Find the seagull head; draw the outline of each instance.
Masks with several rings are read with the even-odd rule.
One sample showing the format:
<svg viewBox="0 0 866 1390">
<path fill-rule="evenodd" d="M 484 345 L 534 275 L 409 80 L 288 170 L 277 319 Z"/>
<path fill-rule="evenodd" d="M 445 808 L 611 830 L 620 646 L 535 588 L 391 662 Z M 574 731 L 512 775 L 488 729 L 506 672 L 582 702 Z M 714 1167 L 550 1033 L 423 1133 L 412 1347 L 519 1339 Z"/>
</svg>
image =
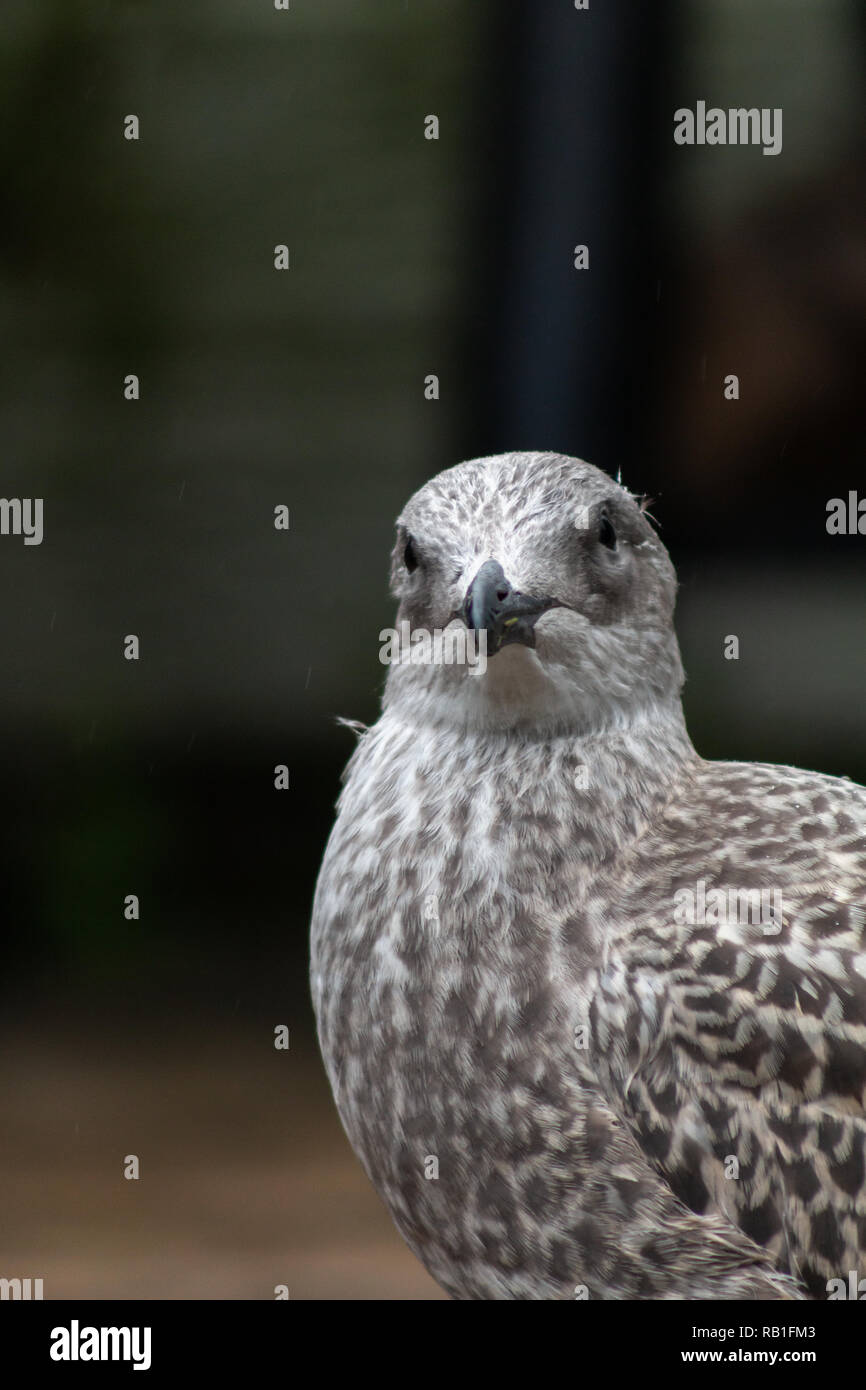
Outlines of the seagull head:
<svg viewBox="0 0 866 1390">
<path fill-rule="evenodd" d="M 514 453 L 468 461 L 437 475 L 412 497 L 399 517 L 391 571 L 392 591 L 399 603 L 397 631 L 408 635 L 423 659 L 395 661 L 389 671 L 384 704 L 412 705 L 418 719 L 495 726 L 532 725 L 586 730 L 651 712 L 654 706 L 678 702 L 683 673 L 672 620 L 677 582 L 673 566 L 640 501 L 602 471 L 578 459 L 543 453 Z M 442 635 L 439 648 L 420 637 Z M 463 650 L 467 660 L 449 659 Z"/>
</svg>

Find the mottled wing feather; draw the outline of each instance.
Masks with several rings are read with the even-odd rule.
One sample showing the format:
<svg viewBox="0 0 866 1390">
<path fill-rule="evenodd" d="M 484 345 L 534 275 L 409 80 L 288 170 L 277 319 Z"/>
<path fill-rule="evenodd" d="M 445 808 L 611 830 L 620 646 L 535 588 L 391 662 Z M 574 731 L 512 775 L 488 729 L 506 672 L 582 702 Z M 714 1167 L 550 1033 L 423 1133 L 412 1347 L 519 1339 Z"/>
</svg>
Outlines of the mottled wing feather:
<svg viewBox="0 0 866 1390">
<path fill-rule="evenodd" d="M 697 1213 L 724 1213 L 755 1241 L 775 1254 L 779 1269 L 799 1277 L 813 1297 L 826 1297 L 828 1280 L 866 1272 L 866 795 L 855 785 L 789 769 L 717 764 L 695 786 L 705 805 L 669 807 L 663 826 L 642 841 L 633 866 L 655 876 L 655 902 L 662 880 L 669 885 L 670 921 L 643 918 L 638 927 L 614 932 L 612 947 L 592 1000 L 591 1033 L 607 1087 L 647 1156 L 683 1202 Z M 783 907 L 781 922 L 719 921 L 675 921 L 675 893 L 695 885 L 696 865 L 706 888 L 781 888 Z M 639 874 L 629 894 L 652 891 Z M 731 799 L 742 791 L 738 817 L 731 815 Z M 623 902 L 623 922 L 638 904 Z"/>
</svg>

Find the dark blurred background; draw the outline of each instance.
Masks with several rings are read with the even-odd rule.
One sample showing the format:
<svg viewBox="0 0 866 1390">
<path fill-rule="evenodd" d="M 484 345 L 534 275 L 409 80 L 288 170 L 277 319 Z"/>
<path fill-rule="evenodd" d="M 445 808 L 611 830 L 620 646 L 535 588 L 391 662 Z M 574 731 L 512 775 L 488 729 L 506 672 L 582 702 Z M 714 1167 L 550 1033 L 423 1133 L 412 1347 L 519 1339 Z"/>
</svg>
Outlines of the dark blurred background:
<svg viewBox="0 0 866 1390">
<path fill-rule="evenodd" d="M 45 1297 L 270 1297 L 279 1283 L 295 1298 L 439 1296 L 400 1241 L 341 1135 L 316 1051 L 306 978 L 309 903 L 351 737 L 335 716 L 375 720 L 382 679 L 377 632 L 391 621 L 386 579 L 393 520 L 408 495 L 433 473 L 466 457 L 512 449 L 553 449 L 587 458 L 648 495 L 682 580 L 679 620 L 690 731 L 703 755 L 790 762 L 866 781 L 864 536 L 826 534 L 827 500 L 865 490 L 866 184 L 862 162 L 866 14 L 856 0 L 714 0 L 573 6 L 570 0 L 293 0 L 287 12 L 267 0 L 5 0 L 0 48 L 0 407 L 3 496 L 45 498 L 42 546 L 0 535 L 5 931 L 0 1063 L 0 1277 L 44 1277 Z M 783 108 L 783 150 L 674 146 L 673 111 L 697 104 Z M 124 660 L 124 637 L 139 635 L 141 660 Z M 140 920 L 124 918 L 125 895 L 140 895 Z M 274 270 L 275 245 L 289 246 L 290 270 Z M 290 790 L 274 790 L 275 765 L 289 766 Z M 139 1155 L 141 1179 L 124 1180 L 123 1160 Z M 274 1050 L 276 1025 L 292 1030 L 289 1051 Z M 727 374 L 739 375 L 740 400 L 723 398 Z M 124 399 L 124 378 L 139 375 L 140 400 Z M 723 659 L 728 634 L 740 637 L 740 660 Z M 589 270 L 574 269 L 575 245 L 589 246 Z M 278 504 L 291 509 L 287 533 L 272 524 Z M 123 138 L 128 114 L 139 116 L 140 139 Z M 429 114 L 439 117 L 439 140 L 424 138 Z"/>
</svg>

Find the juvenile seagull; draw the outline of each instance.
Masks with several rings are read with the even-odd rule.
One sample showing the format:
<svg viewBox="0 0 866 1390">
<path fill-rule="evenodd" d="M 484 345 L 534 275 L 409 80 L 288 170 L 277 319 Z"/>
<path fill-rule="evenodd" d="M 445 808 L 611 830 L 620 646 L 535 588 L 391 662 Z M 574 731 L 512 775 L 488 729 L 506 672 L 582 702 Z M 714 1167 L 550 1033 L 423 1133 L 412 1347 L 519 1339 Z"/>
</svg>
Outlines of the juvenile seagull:
<svg viewBox="0 0 866 1390">
<path fill-rule="evenodd" d="M 409 1245 L 447 1292 L 460 1299 L 823 1299 L 851 1270 L 864 1272 L 866 1245 L 866 788 L 783 765 L 705 762 L 693 749 L 681 713 L 682 666 L 672 621 L 677 578 L 666 551 L 635 498 L 592 465 L 554 454 L 512 454 L 466 462 L 437 476 L 411 499 L 398 523 L 391 582 L 409 631 L 467 627 L 487 635 L 487 670 L 445 663 L 391 665 L 379 722 L 362 736 L 350 763 L 318 883 L 312 923 L 312 986 L 322 1051 L 339 1112 L 354 1148 Z"/>
</svg>

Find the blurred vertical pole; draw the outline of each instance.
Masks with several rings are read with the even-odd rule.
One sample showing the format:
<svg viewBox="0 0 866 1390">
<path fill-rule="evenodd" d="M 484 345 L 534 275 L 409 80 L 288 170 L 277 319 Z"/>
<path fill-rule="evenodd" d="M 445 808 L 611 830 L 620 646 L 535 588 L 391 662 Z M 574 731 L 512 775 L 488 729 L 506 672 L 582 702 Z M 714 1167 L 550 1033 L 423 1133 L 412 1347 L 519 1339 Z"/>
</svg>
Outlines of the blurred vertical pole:
<svg viewBox="0 0 866 1390">
<path fill-rule="evenodd" d="M 670 0 L 640 6 L 621 0 L 589 0 L 589 10 L 576 9 L 572 0 L 522 0 L 508 7 L 492 7 L 482 86 L 498 94 L 487 113 L 488 148 L 482 152 L 483 176 L 477 191 L 481 232 L 477 270 L 471 290 L 470 374 L 474 372 L 463 453 L 546 447 L 576 453 L 613 470 L 640 446 L 642 415 L 654 374 L 654 340 L 661 279 L 655 210 L 660 166 L 673 115 L 658 107 L 669 55 Z M 575 269 L 575 246 L 588 247 L 589 269 Z"/>
</svg>

